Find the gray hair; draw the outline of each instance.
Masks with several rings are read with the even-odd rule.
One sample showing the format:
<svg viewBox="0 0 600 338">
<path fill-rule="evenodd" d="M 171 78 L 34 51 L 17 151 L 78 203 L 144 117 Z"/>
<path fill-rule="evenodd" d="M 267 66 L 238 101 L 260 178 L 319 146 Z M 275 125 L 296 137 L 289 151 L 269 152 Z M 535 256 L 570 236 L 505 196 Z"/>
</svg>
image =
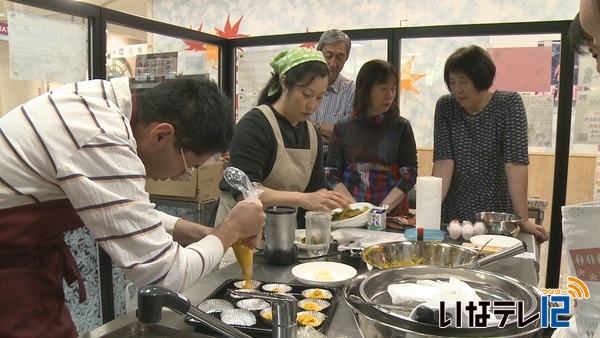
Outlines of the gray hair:
<svg viewBox="0 0 600 338">
<path fill-rule="evenodd" d="M 348 36 L 342 31 L 338 29 L 331 29 L 324 32 L 321 36 L 317 45 L 317 51 L 322 51 L 323 47 L 326 45 L 334 44 L 338 42 L 343 41 L 346 46 L 347 56 L 349 56 L 351 47 L 351 42 Z"/>
</svg>

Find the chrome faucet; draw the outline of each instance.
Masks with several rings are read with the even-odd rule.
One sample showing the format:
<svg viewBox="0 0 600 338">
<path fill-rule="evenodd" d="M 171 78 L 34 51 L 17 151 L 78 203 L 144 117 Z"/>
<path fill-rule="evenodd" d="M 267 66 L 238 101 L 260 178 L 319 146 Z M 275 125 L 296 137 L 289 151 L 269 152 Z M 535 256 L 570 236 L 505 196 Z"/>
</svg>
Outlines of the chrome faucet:
<svg viewBox="0 0 600 338">
<path fill-rule="evenodd" d="M 272 310 L 273 331 L 272 338 L 297 338 L 297 299 L 291 295 L 283 294 L 275 294 L 260 292 L 261 291 L 238 289 L 240 290 L 229 290 L 231 296 L 235 298 L 258 298 L 270 301 Z"/>
<path fill-rule="evenodd" d="M 169 308 L 180 314 L 188 315 L 201 322 L 220 333 L 224 334 L 228 337 L 241 338 L 250 338 L 252 337 L 226 324 L 214 317 L 203 312 L 190 304 L 192 303 L 184 296 L 176 292 L 160 286 L 147 286 L 139 289 L 138 294 L 138 304 L 137 317 L 140 322 L 148 324 L 158 323 L 161 319 L 163 306 Z"/>
</svg>

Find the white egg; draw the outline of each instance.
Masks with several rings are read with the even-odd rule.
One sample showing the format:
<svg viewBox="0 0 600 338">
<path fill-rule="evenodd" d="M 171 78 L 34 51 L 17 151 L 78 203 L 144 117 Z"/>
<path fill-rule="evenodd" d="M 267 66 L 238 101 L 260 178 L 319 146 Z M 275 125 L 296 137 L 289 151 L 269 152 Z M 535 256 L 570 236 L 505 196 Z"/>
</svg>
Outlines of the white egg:
<svg viewBox="0 0 600 338">
<path fill-rule="evenodd" d="M 486 234 L 486 228 L 484 223 L 480 221 L 476 222 L 475 221 L 473 232 L 474 235 L 482 235 Z"/>
<path fill-rule="evenodd" d="M 448 231 L 452 239 L 458 239 L 461 235 L 461 226 L 458 220 L 454 220 L 450 222 L 448 226 Z"/>
<path fill-rule="evenodd" d="M 468 240 L 473 236 L 474 228 L 471 222 L 469 221 L 464 221 L 462 225 L 462 237 L 466 240 Z"/>
</svg>

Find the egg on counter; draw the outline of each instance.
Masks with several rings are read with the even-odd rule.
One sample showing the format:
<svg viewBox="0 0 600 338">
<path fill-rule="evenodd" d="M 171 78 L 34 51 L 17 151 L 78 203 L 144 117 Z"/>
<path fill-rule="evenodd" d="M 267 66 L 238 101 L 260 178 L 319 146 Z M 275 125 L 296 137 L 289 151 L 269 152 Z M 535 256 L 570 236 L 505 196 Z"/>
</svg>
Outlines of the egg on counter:
<svg viewBox="0 0 600 338">
<path fill-rule="evenodd" d="M 473 227 L 473 235 L 477 236 L 486 234 L 486 228 L 484 223 L 480 221 L 477 222 L 476 221 Z"/>
<path fill-rule="evenodd" d="M 469 240 L 473 235 L 474 233 L 474 229 L 473 224 L 469 221 L 463 221 L 462 226 L 462 236 L 465 240 Z"/>
<path fill-rule="evenodd" d="M 448 230 L 449 234 L 452 239 L 458 239 L 461 235 L 461 226 L 459 221 L 458 220 L 454 220 L 450 222 L 448 226 Z"/>
</svg>

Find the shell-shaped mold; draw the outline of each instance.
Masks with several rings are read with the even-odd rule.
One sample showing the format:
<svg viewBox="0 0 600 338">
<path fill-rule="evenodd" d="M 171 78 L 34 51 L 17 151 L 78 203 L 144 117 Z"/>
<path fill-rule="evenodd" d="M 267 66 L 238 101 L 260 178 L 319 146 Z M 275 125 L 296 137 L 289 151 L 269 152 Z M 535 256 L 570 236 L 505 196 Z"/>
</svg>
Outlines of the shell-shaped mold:
<svg viewBox="0 0 600 338">
<path fill-rule="evenodd" d="M 289 285 L 285 284 L 278 284 L 272 283 L 274 284 L 266 284 L 261 287 L 264 291 L 276 293 L 287 293 L 291 291 L 292 289 L 293 288 Z"/>
<path fill-rule="evenodd" d="M 316 328 L 320 326 L 324 321 L 326 319 L 326 315 L 320 312 L 312 311 L 302 311 L 297 313 L 297 323 L 303 326 L 311 326 Z"/>
<path fill-rule="evenodd" d="M 269 307 L 269 305 L 266 301 L 262 299 L 253 298 L 249 298 L 247 299 L 243 299 L 237 302 L 236 305 L 238 308 L 245 309 L 251 311 L 257 311 Z"/>
<path fill-rule="evenodd" d="M 263 320 L 267 325 L 272 326 L 273 319 L 272 308 L 270 307 L 266 307 L 268 308 L 265 308 L 260 311 L 260 315 Z"/>
<path fill-rule="evenodd" d="M 197 307 L 204 312 L 208 314 L 215 313 L 220 313 L 223 311 L 232 309 L 235 307 L 231 303 L 225 300 L 221 299 L 207 299 L 200 303 Z"/>
<path fill-rule="evenodd" d="M 227 310 L 222 312 L 220 317 L 223 322 L 229 325 L 244 326 L 248 327 L 256 324 L 256 318 L 254 314 L 248 310 L 244 309 L 233 309 Z"/>
<path fill-rule="evenodd" d="M 257 289 L 261 284 L 261 282 L 254 280 L 250 280 L 250 288 L 248 289 Z M 234 286 L 239 289 L 244 289 L 245 281 L 246 280 L 242 280 L 240 281 L 234 282 Z"/>
<path fill-rule="evenodd" d="M 333 296 L 331 292 L 329 290 L 317 288 L 313 288 L 315 289 L 307 289 L 302 291 L 302 295 L 306 298 L 317 299 L 331 299 Z"/>
<path fill-rule="evenodd" d="M 322 311 L 330 306 L 330 303 L 322 299 L 312 299 L 309 298 L 301 300 L 298 303 L 298 307 L 306 311 Z"/>
</svg>

